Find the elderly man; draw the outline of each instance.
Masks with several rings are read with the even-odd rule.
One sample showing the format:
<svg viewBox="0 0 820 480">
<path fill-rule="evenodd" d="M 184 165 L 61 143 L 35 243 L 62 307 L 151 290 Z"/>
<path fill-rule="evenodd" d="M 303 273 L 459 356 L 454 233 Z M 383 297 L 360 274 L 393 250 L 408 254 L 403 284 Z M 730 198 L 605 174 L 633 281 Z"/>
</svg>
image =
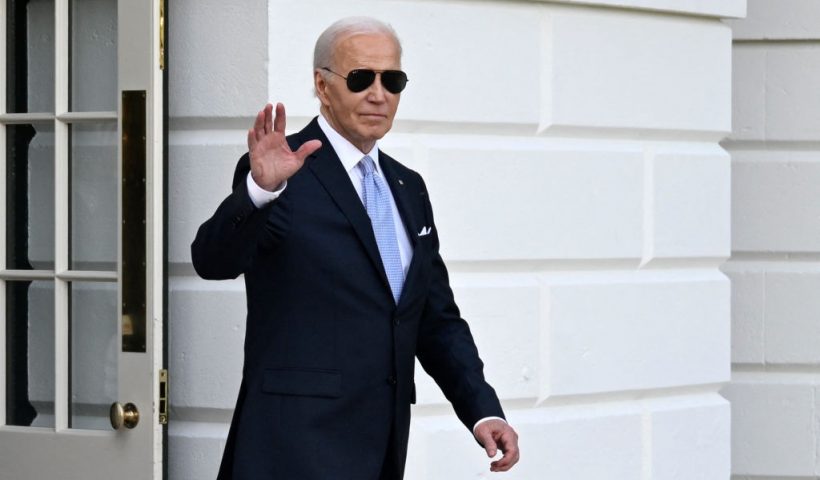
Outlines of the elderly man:
<svg viewBox="0 0 820 480">
<path fill-rule="evenodd" d="M 285 106 L 266 104 L 248 133 L 248 152 L 237 163 L 232 192 L 200 228 L 192 247 L 193 266 L 204 279 L 225 279 L 245 275 L 248 309 L 243 379 L 218 478 L 295 480 L 362 479 L 402 479 L 406 457 L 411 404 L 415 402 L 414 367 L 416 357 L 441 388 L 458 415 L 492 459 L 500 449 L 504 456 L 490 463 L 491 471 L 507 471 L 518 461 L 517 433 L 506 423 L 497 395 L 484 379 L 483 366 L 466 322 L 460 317 L 439 252 L 439 242 L 428 193 L 422 178 L 380 150 L 376 142 L 390 130 L 407 77 L 401 70 L 401 44 L 391 27 L 370 18 L 350 18 L 334 23 L 317 39 L 314 56 L 314 84 L 321 114 L 300 132 L 285 138 Z"/>
</svg>

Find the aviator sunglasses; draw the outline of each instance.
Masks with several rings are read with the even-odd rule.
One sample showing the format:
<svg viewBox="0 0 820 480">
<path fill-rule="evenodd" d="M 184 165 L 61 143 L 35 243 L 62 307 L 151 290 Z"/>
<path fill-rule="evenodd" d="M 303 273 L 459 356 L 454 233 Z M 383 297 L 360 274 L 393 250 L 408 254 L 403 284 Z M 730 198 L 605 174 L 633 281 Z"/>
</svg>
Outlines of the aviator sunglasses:
<svg viewBox="0 0 820 480">
<path fill-rule="evenodd" d="M 375 80 L 377 73 L 380 74 L 382 86 L 391 93 L 396 94 L 400 93 L 406 86 L 407 82 L 409 81 L 405 72 L 398 70 L 392 70 L 376 71 L 368 69 L 355 69 L 350 71 L 347 77 L 333 71 L 327 67 L 321 67 L 325 70 L 346 80 L 347 87 L 351 92 L 356 93 L 363 91 L 372 85 Z"/>
</svg>

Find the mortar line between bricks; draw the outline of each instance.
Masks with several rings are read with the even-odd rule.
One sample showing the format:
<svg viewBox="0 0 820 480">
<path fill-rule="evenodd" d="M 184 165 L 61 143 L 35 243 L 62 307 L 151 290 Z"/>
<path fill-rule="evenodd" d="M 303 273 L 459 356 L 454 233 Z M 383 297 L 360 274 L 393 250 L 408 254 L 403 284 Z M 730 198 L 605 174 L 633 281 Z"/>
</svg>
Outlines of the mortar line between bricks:
<svg viewBox="0 0 820 480">
<path fill-rule="evenodd" d="M 565 395 L 553 395 L 541 401 L 534 397 L 530 398 L 522 398 L 506 399 L 502 397 L 502 402 L 506 411 L 531 411 L 541 409 L 547 410 L 552 408 L 571 407 L 583 407 L 598 406 L 606 404 L 621 404 L 628 408 L 634 407 L 634 401 L 674 400 L 711 395 L 720 395 L 719 391 L 729 382 L 726 382 L 651 389 Z M 452 407 L 447 403 L 423 403 L 423 399 L 413 409 L 414 415 L 424 415 L 431 416 L 452 414 Z"/>
<path fill-rule="evenodd" d="M 784 477 L 780 476 L 776 477 L 768 476 L 762 476 L 752 475 L 739 474 L 731 476 L 731 480 L 797 480 L 816 480 L 820 479 L 820 477 L 816 476 L 794 476 Z"/>
<path fill-rule="evenodd" d="M 735 251 L 728 260 L 728 262 L 739 261 L 759 261 L 782 262 L 820 262 L 820 252 L 774 252 L 752 251 Z"/>
<path fill-rule="evenodd" d="M 733 45 L 771 46 L 803 45 L 816 46 L 820 46 L 820 38 L 760 38 L 756 39 L 733 39 Z"/>
<path fill-rule="evenodd" d="M 810 375 L 820 375 L 820 364 L 762 364 L 740 363 L 732 363 L 732 374 L 787 374 Z"/>
<path fill-rule="evenodd" d="M 790 140 L 756 139 L 727 139 L 720 142 L 721 146 L 730 153 L 749 151 L 770 151 L 774 152 L 789 151 L 798 151 L 815 152 L 820 151 L 820 140 Z"/>
<path fill-rule="evenodd" d="M 690 258 L 655 258 L 642 268 L 638 269 L 640 259 L 566 259 L 544 260 L 446 260 L 448 270 L 452 273 L 536 273 L 569 272 L 576 273 L 580 271 L 587 272 L 610 272 L 633 273 L 639 272 L 676 271 L 696 272 L 709 271 L 715 271 L 727 261 L 725 257 L 694 257 Z M 190 262 L 171 262 L 168 266 L 169 277 L 191 277 L 197 275 Z"/>
</svg>

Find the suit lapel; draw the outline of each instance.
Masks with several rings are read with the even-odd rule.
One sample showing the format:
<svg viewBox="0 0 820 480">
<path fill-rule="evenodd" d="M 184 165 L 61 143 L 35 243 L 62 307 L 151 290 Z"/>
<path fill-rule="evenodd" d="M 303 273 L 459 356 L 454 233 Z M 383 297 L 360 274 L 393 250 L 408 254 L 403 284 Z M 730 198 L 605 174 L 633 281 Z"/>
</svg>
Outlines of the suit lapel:
<svg viewBox="0 0 820 480">
<path fill-rule="evenodd" d="M 352 226 L 374 266 L 378 271 L 384 285 L 389 290 L 390 288 L 373 231 L 370 219 L 341 162 L 315 119 L 299 134 L 299 143 L 312 139 L 320 139 L 324 145 L 309 158 L 309 167 L 347 219 Z"/>
</svg>

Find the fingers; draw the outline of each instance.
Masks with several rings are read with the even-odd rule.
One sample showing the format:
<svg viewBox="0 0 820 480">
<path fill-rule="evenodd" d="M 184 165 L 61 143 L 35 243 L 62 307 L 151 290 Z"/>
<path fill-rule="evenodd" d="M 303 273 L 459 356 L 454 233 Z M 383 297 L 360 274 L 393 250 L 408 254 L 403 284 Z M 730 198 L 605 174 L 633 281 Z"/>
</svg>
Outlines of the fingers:
<svg viewBox="0 0 820 480">
<path fill-rule="evenodd" d="M 264 138 L 265 132 L 265 109 L 259 111 L 254 122 L 253 130 L 256 142 L 260 141 Z"/>
<path fill-rule="evenodd" d="M 276 103 L 276 114 L 275 118 L 273 122 L 273 130 L 284 134 L 286 126 L 286 119 L 285 108 L 282 103 Z"/>
<path fill-rule="evenodd" d="M 520 455 L 518 444 L 518 436 L 514 429 L 504 422 L 490 420 L 485 423 L 479 424 L 476 428 L 475 436 L 484 447 L 487 453 L 490 458 L 494 457 L 499 450 L 504 453 L 501 459 L 490 462 L 490 470 L 493 472 L 504 472 L 509 470 L 519 461 Z"/>
<path fill-rule="evenodd" d="M 266 135 L 272 132 L 273 118 L 273 106 L 269 103 L 263 108 L 264 114 L 264 131 Z"/>
<path fill-rule="evenodd" d="M 273 107 L 269 102 L 258 113 L 255 119 L 253 128 L 257 142 L 261 141 L 264 136 L 272 131 L 273 131 L 273 117 L 272 113 Z M 282 111 L 283 123 L 284 121 L 284 108 L 282 105 Z M 279 113 L 279 106 L 282 104 L 277 104 L 277 116 Z M 280 131 L 284 132 L 284 128 Z"/>
<path fill-rule="evenodd" d="M 296 157 L 302 162 L 306 157 L 310 155 L 317 150 L 322 146 L 322 142 L 318 140 L 311 140 L 301 145 L 299 149 L 295 153 Z"/>
<path fill-rule="evenodd" d="M 520 453 L 518 445 L 518 436 L 512 428 L 506 428 L 499 438 L 500 448 L 504 454 L 501 459 L 493 462 L 491 462 L 491 471 L 498 472 L 502 472 L 507 471 L 517 463 L 520 457 Z"/>
<path fill-rule="evenodd" d="M 251 152 L 253 151 L 257 143 L 256 136 L 254 128 L 252 128 L 248 130 L 247 142 L 248 147 L 248 151 Z"/>
<path fill-rule="evenodd" d="M 483 428 L 479 427 L 476 432 L 476 436 L 478 440 L 484 448 L 489 458 L 491 458 L 495 456 L 497 452 L 497 445 L 492 435 L 492 431 L 488 428 Z"/>
</svg>

